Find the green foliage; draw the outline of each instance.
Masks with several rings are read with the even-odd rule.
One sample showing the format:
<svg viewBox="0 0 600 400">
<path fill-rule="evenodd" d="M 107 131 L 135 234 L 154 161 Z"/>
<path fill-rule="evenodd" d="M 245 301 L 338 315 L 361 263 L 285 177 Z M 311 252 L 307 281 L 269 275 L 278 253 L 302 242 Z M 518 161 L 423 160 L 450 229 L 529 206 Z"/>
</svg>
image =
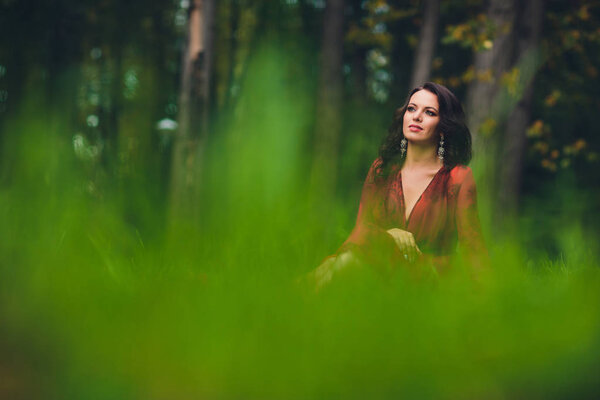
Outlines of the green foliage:
<svg viewBox="0 0 600 400">
<path fill-rule="evenodd" d="M 498 31 L 508 28 L 500 27 L 494 25 L 485 14 L 481 13 L 463 23 L 455 25 L 446 25 L 446 35 L 442 39 L 443 44 L 458 43 L 463 47 L 470 48 L 474 51 L 480 51 L 492 49 L 494 38 Z"/>
<path fill-rule="evenodd" d="M 307 161 L 301 143 L 312 109 L 310 86 L 294 67 L 303 55 L 261 45 L 249 67 L 236 108 L 211 141 L 206 170 L 203 206 L 198 219 L 175 228 L 176 242 L 166 235 L 154 235 L 140 226 L 163 227 L 161 206 L 132 220 L 130 209 L 146 209 L 144 173 L 136 174 L 129 184 L 95 197 L 87 191 L 90 179 L 59 124 L 49 126 L 44 119 L 30 117 L 39 104 L 23 103 L 20 116 L 5 125 L 12 134 L 1 155 L 12 166 L 11 180 L 4 180 L 0 192 L 0 308 L 1 334 L 2 372 L 12 383 L 5 397 L 78 399 L 83 398 L 331 398 L 392 398 L 587 397 L 597 391 L 596 373 L 600 348 L 600 280 L 597 251 L 581 244 L 597 241 L 576 223 L 577 210 L 568 215 L 532 208 L 526 218 L 564 222 L 548 236 L 559 245 L 556 257 L 538 247 L 523 246 L 518 237 L 508 241 L 489 240 L 494 269 L 474 282 L 458 261 L 450 274 L 414 279 L 400 271 L 387 280 L 367 269 L 338 275 L 331 286 L 316 294 L 301 278 L 345 238 L 347 234 L 355 216 L 357 196 L 337 199 L 331 207 L 340 210 L 335 230 L 315 221 L 306 196 Z M 369 110 L 356 111 L 355 121 L 372 121 Z M 533 233 L 549 228 L 528 224 Z"/>
<path fill-rule="evenodd" d="M 544 49 L 546 60 L 537 76 L 536 107 L 535 113 L 536 119 L 530 130 L 530 169 L 539 171 L 538 175 L 547 174 L 553 175 L 562 170 L 577 170 L 581 182 L 597 181 L 598 150 L 600 146 L 595 115 L 598 107 L 597 90 L 594 84 L 598 73 L 596 66 L 599 61 L 597 49 L 600 44 L 598 28 L 598 2 L 578 2 L 576 7 L 567 7 L 563 4 L 553 4 L 547 15 L 547 34 L 544 39 Z"/>
<path fill-rule="evenodd" d="M 364 17 L 357 21 L 352 23 L 346 35 L 346 41 L 352 44 L 360 46 L 372 46 L 381 48 L 385 50 L 389 50 L 392 44 L 393 36 L 387 29 L 387 24 L 408 19 L 410 17 L 414 17 L 418 10 L 413 3 L 407 7 L 400 8 L 386 1 L 378 0 L 376 1 L 367 1 L 360 7 L 366 10 Z"/>
</svg>

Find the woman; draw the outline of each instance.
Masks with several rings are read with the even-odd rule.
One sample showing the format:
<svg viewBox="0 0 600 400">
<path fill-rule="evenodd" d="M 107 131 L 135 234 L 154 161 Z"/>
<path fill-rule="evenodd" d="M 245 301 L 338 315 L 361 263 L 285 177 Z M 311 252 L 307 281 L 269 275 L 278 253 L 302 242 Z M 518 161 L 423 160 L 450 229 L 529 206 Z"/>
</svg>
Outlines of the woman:
<svg viewBox="0 0 600 400">
<path fill-rule="evenodd" d="M 363 188 L 356 224 L 351 234 L 334 256 L 329 257 L 313 272 L 318 286 L 327 283 L 336 272 L 355 264 L 367 264 L 386 268 L 391 267 L 432 265 L 439 273 L 448 269 L 450 257 L 455 251 L 458 243 L 467 262 L 476 270 L 487 264 L 487 252 L 482 238 L 477 209 L 475 184 L 471 170 L 467 165 L 471 158 L 471 135 L 465 123 L 465 117 L 461 104 L 451 91 L 439 84 L 427 83 L 412 90 L 405 105 L 397 111 L 388 135 L 380 149 L 379 156 L 372 164 Z"/>
</svg>

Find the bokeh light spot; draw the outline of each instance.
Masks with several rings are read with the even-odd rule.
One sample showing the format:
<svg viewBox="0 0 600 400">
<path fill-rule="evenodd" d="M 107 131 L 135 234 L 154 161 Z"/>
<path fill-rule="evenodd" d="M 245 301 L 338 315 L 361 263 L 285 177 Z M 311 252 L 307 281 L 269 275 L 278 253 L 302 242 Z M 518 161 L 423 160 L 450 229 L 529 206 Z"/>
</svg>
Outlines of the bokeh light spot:
<svg viewBox="0 0 600 400">
<path fill-rule="evenodd" d="M 131 68 L 125 73 L 124 80 L 125 89 L 124 92 L 124 96 L 128 99 L 132 99 L 136 94 L 139 85 L 139 81 L 136 70 Z"/>
<path fill-rule="evenodd" d="M 99 124 L 99 120 L 98 116 L 92 114 L 88 116 L 86 121 L 88 126 L 96 128 Z"/>
<path fill-rule="evenodd" d="M 102 52 L 100 48 L 96 47 L 92 49 L 90 53 L 91 58 L 95 60 L 99 59 L 102 55 Z"/>
</svg>

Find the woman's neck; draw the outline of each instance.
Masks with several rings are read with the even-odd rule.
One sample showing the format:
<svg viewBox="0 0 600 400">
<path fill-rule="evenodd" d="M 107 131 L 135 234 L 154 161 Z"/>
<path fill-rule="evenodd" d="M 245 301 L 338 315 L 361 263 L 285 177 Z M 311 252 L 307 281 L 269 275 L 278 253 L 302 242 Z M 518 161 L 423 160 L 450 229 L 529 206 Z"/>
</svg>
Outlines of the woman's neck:
<svg viewBox="0 0 600 400">
<path fill-rule="evenodd" d="M 436 146 L 426 145 L 421 145 L 421 146 L 410 143 L 407 149 L 406 158 L 403 167 L 408 169 L 425 167 L 436 168 L 440 168 L 444 163 L 437 157 L 436 150 Z"/>
</svg>

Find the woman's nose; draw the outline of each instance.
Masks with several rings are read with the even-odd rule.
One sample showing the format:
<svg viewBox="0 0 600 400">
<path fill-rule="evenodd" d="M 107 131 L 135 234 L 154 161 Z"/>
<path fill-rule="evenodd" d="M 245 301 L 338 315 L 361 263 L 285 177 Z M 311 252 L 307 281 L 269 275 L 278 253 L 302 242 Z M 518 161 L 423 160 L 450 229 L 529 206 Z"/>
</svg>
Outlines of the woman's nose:
<svg viewBox="0 0 600 400">
<path fill-rule="evenodd" d="M 414 113 L 413 114 L 413 120 L 418 121 L 422 120 L 421 119 L 421 113 L 422 112 L 418 111 Z"/>
</svg>

